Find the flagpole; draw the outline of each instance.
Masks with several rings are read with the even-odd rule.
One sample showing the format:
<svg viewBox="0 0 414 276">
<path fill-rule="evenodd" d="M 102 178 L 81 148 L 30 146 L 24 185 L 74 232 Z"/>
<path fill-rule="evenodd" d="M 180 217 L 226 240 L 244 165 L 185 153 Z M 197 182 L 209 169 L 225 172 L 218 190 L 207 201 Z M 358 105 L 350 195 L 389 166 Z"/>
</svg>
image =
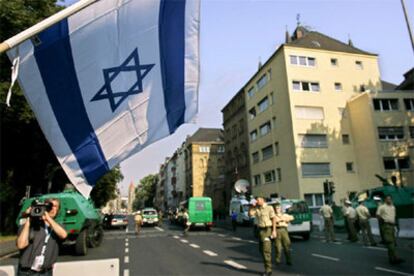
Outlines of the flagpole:
<svg viewBox="0 0 414 276">
<path fill-rule="evenodd" d="M 409 34 L 410 37 L 413 50 L 414 52 L 414 41 L 413 34 L 412 32 L 410 23 L 407 13 L 404 0 L 401 0 L 401 3 L 405 18 Z"/>
<path fill-rule="evenodd" d="M 81 0 L 53 15 L 40 22 L 20 33 L 6 40 L 0 44 L 0 54 L 12 48 L 26 40 L 34 36 L 49 27 L 64 19 L 93 3 L 98 0 Z"/>
</svg>

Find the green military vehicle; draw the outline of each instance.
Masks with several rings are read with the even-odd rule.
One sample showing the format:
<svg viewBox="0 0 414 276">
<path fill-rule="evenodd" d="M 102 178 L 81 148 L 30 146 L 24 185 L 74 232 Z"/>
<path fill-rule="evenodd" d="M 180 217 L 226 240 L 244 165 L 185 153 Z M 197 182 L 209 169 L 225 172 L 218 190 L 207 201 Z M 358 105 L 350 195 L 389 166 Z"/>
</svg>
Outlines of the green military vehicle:
<svg viewBox="0 0 414 276">
<path fill-rule="evenodd" d="M 64 227 L 68 234 L 68 236 L 62 245 L 73 245 L 76 255 L 86 255 L 89 247 L 98 247 L 101 243 L 103 239 L 103 235 L 102 220 L 99 211 L 94 206 L 92 202 L 73 189 L 68 189 L 61 193 L 47 194 L 36 197 L 29 198 L 24 201 L 20 212 L 16 222 L 18 226 L 22 225 L 26 218 L 22 218 L 22 214 L 27 208 L 31 206 L 33 201 L 36 200 L 43 203 L 46 199 L 55 198 L 60 201 L 60 208 L 55 220 Z"/>
</svg>

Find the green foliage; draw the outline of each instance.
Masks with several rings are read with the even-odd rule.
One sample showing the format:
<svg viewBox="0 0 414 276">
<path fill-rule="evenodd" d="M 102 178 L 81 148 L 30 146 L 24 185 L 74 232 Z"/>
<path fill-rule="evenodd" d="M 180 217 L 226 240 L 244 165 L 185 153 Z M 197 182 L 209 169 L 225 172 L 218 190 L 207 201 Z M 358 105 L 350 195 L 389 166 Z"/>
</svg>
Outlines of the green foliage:
<svg viewBox="0 0 414 276">
<path fill-rule="evenodd" d="M 116 166 L 110 171 L 102 177 L 100 179 L 96 184 L 91 192 L 90 196 L 95 205 L 96 208 L 100 208 L 106 205 L 107 202 L 111 200 L 116 198 L 117 183 L 123 180 L 123 176 L 119 166 Z"/>
<path fill-rule="evenodd" d="M 133 204 L 133 209 L 136 210 L 146 207 L 152 207 L 153 205 L 153 200 L 155 196 L 155 192 L 156 184 L 158 180 L 158 174 L 152 175 L 154 174 L 150 174 L 142 179 L 137 187 L 135 200 Z"/>
</svg>

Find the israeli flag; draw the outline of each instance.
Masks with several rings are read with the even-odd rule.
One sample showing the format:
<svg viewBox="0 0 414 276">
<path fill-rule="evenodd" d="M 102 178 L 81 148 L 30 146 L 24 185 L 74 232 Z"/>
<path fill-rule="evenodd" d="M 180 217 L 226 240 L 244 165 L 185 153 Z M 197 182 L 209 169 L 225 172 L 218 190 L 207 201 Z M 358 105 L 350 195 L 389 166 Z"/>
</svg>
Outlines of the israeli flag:
<svg viewBox="0 0 414 276">
<path fill-rule="evenodd" d="M 19 83 L 60 163 L 71 181 L 83 195 L 88 196 L 95 182 L 113 167 L 133 154 L 138 152 L 150 144 L 173 133 L 183 123 L 190 122 L 197 112 L 198 106 L 199 58 L 199 0 L 100 0 L 7 52 L 10 60 L 20 56 Z"/>
</svg>

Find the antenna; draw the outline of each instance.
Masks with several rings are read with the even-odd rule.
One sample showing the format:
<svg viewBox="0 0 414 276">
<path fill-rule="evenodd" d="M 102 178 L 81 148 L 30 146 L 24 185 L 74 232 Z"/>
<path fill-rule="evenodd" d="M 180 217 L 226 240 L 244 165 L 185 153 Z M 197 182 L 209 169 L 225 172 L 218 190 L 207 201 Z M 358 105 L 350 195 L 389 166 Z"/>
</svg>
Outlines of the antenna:
<svg viewBox="0 0 414 276">
<path fill-rule="evenodd" d="M 300 25 L 300 13 L 298 13 L 296 17 L 297 23 L 298 28 Z"/>
</svg>

